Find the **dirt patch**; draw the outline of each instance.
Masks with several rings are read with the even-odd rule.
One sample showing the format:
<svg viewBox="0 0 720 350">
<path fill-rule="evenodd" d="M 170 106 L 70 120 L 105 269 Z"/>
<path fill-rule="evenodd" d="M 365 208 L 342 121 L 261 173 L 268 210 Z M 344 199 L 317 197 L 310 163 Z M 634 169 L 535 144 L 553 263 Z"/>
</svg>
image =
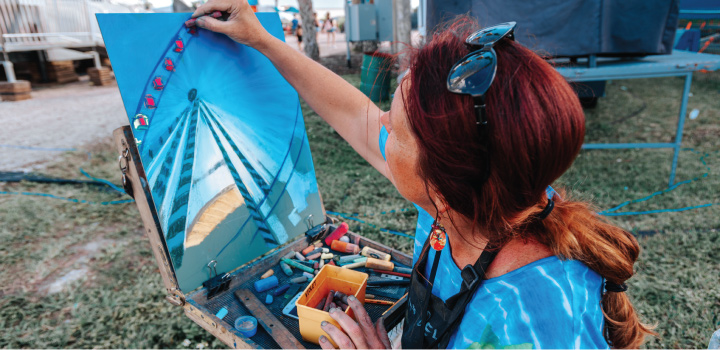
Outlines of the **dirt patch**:
<svg viewBox="0 0 720 350">
<path fill-rule="evenodd" d="M 321 57 L 320 62 L 322 65 L 339 75 L 356 74 L 360 74 L 361 70 L 362 58 L 361 54 L 352 53 L 351 58 L 350 67 L 348 67 L 347 59 L 347 55 L 336 55 L 324 57 Z"/>
<path fill-rule="evenodd" d="M 102 139 L 110 139 L 114 129 L 128 123 L 126 115 L 116 83 L 105 86 L 91 86 L 85 75 L 80 82 L 51 86 L 33 87 L 32 99 L 18 102 L 0 102 L 0 122 L 4 126 L 0 130 L 0 170 L 20 170 L 29 171 L 41 168 L 49 161 L 56 161 L 65 149 L 70 149 L 95 142 Z"/>
<path fill-rule="evenodd" d="M 709 125 L 705 126 L 701 129 L 692 130 L 690 133 L 695 137 L 700 138 L 709 138 L 715 140 L 716 140 L 719 135 L 720 137 L 720 127 L 713 125 Z"/>
<path fill-rule="evenodd" d="M 123 244 L 125 243 L 114 240 L 98 237 L 92 241 L 72 246 L 67 249 L 72 253 L 69 257 L 65 256 L 55 261 L 48 261 L 43 263 L 47 265 L 53 265 L 57 266 L 44 276 L 38 276 L 31 288 L 36 291 L 41 295 L 48 295 L 58 293 L 64 290 L 69 286 L 76 282 L 84 280 L 90 280 L 94 277 L 91 269 L 90 264 L 95 258 L 102 254 L 107 247 L 114 247 L 118 244 Z"/>
<path fill-rule="evenodd" d="M 55 279 L 51 281 L 40 286 L 38 290 L 41 294 L 46 295 L 55 294 L 63 291 L 65 287 L 88 276 L 89 272 L 89 268 L 86 266 L 81 266 L 80 268 L 74 269 Z"/>
</svg>

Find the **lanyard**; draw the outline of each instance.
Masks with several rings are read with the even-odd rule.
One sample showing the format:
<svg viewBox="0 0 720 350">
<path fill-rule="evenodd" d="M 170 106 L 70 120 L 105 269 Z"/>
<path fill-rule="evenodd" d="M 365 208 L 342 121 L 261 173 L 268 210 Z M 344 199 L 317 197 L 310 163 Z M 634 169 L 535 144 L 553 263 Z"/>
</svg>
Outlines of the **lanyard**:
<svg viewBox="0 0 720 350">
<path fill-rule="evenodd" d="M 487 246 L 474 265 L 467 265 L 460 274 L 463 279 L 460 291 L 445 301 L 432 294 L 432 289 L 442 250 L 437 251 L 431 269 L 429 279 L 425 279 L 420 272 L 425 269 L 429 247 L 429 236 L 423 247 L 421 255 L 412 271 L 410 289 L 408 295 L 408 303 L 402 340 L 403 348 L 444 348 L 448 345 L 450 338 L 462 319 L 466 307 L 479 286 L 485 278 L 485 273 L 498 251 Z"/>
</svg>

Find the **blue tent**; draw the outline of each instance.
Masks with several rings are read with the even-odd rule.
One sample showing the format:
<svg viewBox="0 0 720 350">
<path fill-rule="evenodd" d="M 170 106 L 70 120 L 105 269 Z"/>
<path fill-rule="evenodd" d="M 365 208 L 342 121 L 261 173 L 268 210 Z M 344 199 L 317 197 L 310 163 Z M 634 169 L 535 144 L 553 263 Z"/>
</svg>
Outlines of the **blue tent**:
<svg viewBox="0 0 720 350">
<path fill-rule="evenodd" d="M 516 1 L 494 0 L 426 0 L 426 27 L 431 31 L 442 22 L 461 14 L 469 14 L 477 19 L 481 27 L 509 21 L 516 21 L 518 25 L 515 34 L 516 39 L 524 45 L 552 56 L 573 57 L 593 55 L 616 56 L 640 56 L 671 53 L 678 19 L 678 0 L 629 1 L 623 0 L 569 0 L 559 1 L 537 0 Z M 705 1 L 699 0 L 684 0 L 688 7 Z M 708 0 L 717 4 L 718 0 Z"/>
</svg>

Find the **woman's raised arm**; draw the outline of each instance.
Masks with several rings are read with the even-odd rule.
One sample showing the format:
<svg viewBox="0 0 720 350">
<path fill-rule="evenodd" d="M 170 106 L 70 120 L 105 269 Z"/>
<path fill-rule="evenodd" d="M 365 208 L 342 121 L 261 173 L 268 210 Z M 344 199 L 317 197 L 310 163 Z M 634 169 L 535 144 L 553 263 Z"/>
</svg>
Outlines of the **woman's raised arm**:
<svg viewBox="0 0 720 350">
<path fill-rule="evenodd" d="M 225 34 L 237 42 L 253 47 L 268 57 L 285 79 L 291 84 L 314 111 L 328 123 L 365 159 L 375 168 L 387 177 L 383 158 L 378 145 L 380 126 L 380 116 L 383 112 L 360 91 L 336 74 L 269 34 L 262 26 L 248 4 L 246 0 L 211 0 L 197 8 L 186 25 L 190 26 L 194 25 L 216 32 Z M 207 14 L 219 11 L 229 15 L 226 21 L 218 20 Z"/>
</svg>

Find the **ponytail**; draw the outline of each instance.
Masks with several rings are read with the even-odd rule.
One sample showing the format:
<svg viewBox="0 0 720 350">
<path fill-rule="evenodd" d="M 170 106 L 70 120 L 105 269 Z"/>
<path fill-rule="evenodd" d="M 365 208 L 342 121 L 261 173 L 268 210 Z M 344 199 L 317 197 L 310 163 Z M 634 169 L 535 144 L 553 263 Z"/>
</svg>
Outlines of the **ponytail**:
<svg viewBox="0 0 720 350">
<path fill-rule="evenodd" d="M 545 234 L 537 238 L 549 247 L 554 254 L 565 259 L 572 259 L 581 261 L 608 281 L 619 285 L 625 283 L 633 274 L 633 266 L 638 257 L 640 250 L 637 240 L 628 232 L 608 222 L 589 207 L 587 203 L 564 200 L 556 197 L 554 211 L 542 221 Z M 653 331 L 654 327 L 642 323 L 626 293 L 605 291 L 602 300 L 602 309 L 605 320 L 604 336 L 612 348 L 638 348 L 644 341 L 645 335 L 658 335 Z M 563 192 L 560 197 L 566 197 Z"/>
</svg>

